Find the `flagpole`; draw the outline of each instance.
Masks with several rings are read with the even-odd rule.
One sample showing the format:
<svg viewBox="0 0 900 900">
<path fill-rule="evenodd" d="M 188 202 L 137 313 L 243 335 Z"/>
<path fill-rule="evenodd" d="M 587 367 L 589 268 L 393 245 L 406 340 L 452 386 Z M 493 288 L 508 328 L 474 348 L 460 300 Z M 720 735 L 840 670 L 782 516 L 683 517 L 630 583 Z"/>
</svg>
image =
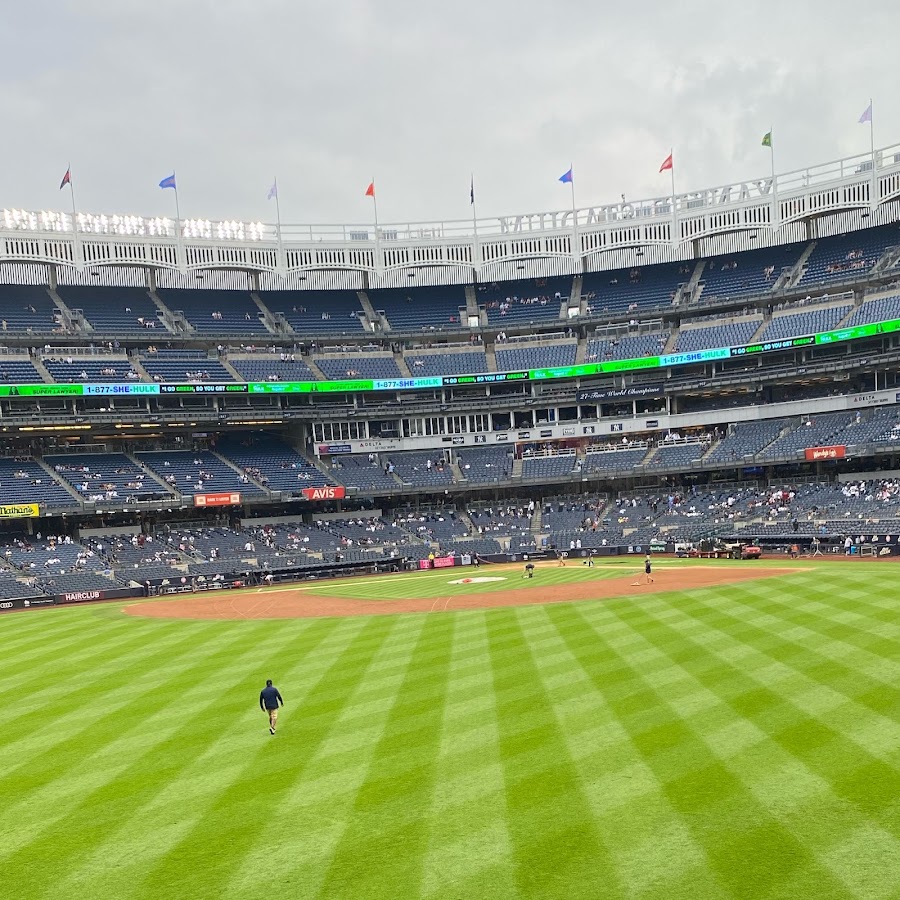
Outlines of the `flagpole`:
<svg viewBox="0 0 900 900">
<path fill-rule="evenodd" d="M 77 210 L 70 164 L 66 167 L 69 175 L 68 185 L 70 189 L 70 194 L 72 210 L 73 245 L 74 259 L 75 266 L 79 267 L 81 263 L 81 254 L 80 241 L 77 224 Z"/>
<path fill-rule="evenodd" d="M 574 183 L 574 172 L 573 165 L 570 161 L 570 173 L 572 173 L 572 177 L 570 181 L 573 221 L 573 256 L 579 261 L 581 257 L 579 243 L 576 205 Z"/>
<path fill-rule="evenodd" d="M 179 261 L 179 267 L 182 271 L 186 271 L 187 265 L 181 223 L 180 209 L 176 171 L 173 168 L 173 186 L 175 199 L 176 213 L 176 238 L 178 251 L 181 258 Z"/>
<path fill-rule="evenodd" d="M 875 150 L 874 133 L 874 114 L 873 99 L 870 97 L 870 113 L 869 117 L 870 131 L 870 147 L 872 162 L 872 172 L 870 194 L 870 206 L 873 213 L 877 206 L 877 179 Z"/>
<path fill-rule="evenodd" d="M 470 183 L 470 195 L 472 211 L 472 218 L 474 238 L 473 255 L 473 269 L 480 269 L 480 249 L 478 236 L 476 203 L 474 192 L 474 173 L 472 173 Z"/>
<path fill-rule="evenodd" d="M 779 209 L 777 199 L 777 194 L 774 153 L 774 129 L 770 124 L 769 137 L 769 142 L 771 169 L 771 177 L 772 181 L 771 188 L 773 201 L 772 216 L 772 222 L 773 230 L 779 228 Z"/>
<path fill-rule="evenodd" d="M 273 182 L 275 190 L 276 210 L 276 231 L 278 254 L 278 264 L 282 269 L 286 268 L 286 262 L 284 258 L 284 253 L 281 224 L 280 207 L 280 201 L 277 180 L 277 176 L 275 176 Z"/>
<path fill-rule="evenodd" d="M 679 243 L 678 238 L 678 225 L 675 194 L 674 163 L 674 148 L 670 148 L 670 157 L 672 160 L 672 164 L 670 168 L 671 182 L 672 211 L 673 229 L 673 242 L 676 246 Z"/>
<path fill-rule="evenodd" d="M 375 229 L 375 253 L 376 257 L 375 262 L 375 268 L 380 270 L 380 240 L 377 207 L 377 199 L 375 186 L 375 178 L 373 175 L 372 179 L 373 191 L 372 193 Z"/>
</svg>

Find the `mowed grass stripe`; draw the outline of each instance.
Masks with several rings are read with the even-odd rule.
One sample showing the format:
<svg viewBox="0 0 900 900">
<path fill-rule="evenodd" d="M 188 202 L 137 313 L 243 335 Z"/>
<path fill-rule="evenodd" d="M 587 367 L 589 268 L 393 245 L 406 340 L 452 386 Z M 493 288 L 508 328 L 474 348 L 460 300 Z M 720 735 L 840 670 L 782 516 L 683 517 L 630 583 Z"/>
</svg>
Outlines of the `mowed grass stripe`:
<svg viewBox="0 0 900 900">
<path fill-rule="evenodd" d="M 147 867 L 135 888 L 136 897 L 155 896 L 163 885 L 169 895 L 222 897 L 235 874 L 253 854 L 259 838 L 281 798 L 287 793 L 340 716 L 345 698 L 363 678 L 397 621 L 392 619 L 380 620 L 369 619 L 352 636 L 343 650 L 329 654 L 328 665 L 300 702 L 287 707 L 280 723 L 281 734 L 271 737 L 260 722 L 258 747 L 246 755 L 244 767 L 222 779 L 198 817 L 189 819 L 191 827 L 164 848 L 164 852 Z M 278 839 L 286 843 L 293 837 L 291 824 L 282 820 Z M 266 897 L 270 884 L 263 878 L 257 896 Z M 285 692 L 289 682 L 279 679 Z M 287 735 L 298 732 L 293 741 Z M 287 627 L 298 628 L 297 622 Z"/>
<path fill-rule="evenodd" d="M 194 651 L 194 666 L 213 663 L 212 682 L 208 684 L 187 666 L 174 674 L 168 686 L 160 685 L 130 703 L 127 712 L 107 715 L 92 730 L 94 753 L 82 761 L 77 753 L 70 758 L 60 757 L 60 770 L 44 791 L 48 805 L 67 795 L 66 778 L 80 779 L 80 802 L 68 804 L 55 812 L 50 807 L 40 816 L 41 831 L 4 864 L 13 872 L 19 864 L 27 870 L 27 859 L 39 860 L 48 855 L 53 859 L 41 864 L 59 885 L 67 875 L 77 887 L 90 870 L 82 874 L 78 861 L 134 812 L 202 751 L 204 735 L 234 717 L 223 714 L 221 687 L 237 676 L 225 674 L 238 656 L 232 651 L 240 635 L 230 628 L 231 641 L 211 643 L 206 652 Z M 132 741 L 132 753 L 126 751 L 129 726 L 148 737 L 142 746 Z M 91 834 L 91 845 L 75 841 L 59 841 L 64 834 Z M 290 635 L 273 633 L 269 641 L 277 646 L 290 639 Z M 202 717 L 208 707 L 218 703 L 216 718 L 211 721 Z M 154 719 L 167 708 L 171 711 L 166 727 Z M 265 644 L 243 651 L 265 656 Z M 108 872 L 108 852 L 98 867 L 101 874 Z M 186 671 L 190 672 L 184 684 L 180 681 Z M 240 704 L 246 710 L 246 698 Z"/>
<path fill-rule="evenodd" d="M 365 778 L 349 813 L 348 825 L 332 857 L 321 891 L 325 896 L 396 897 L 419 896 L 422 873 L 422 860 L 429 835 L 427 813 L 434 789 L 435 765 L 442 735 L 442 714 L 447 687 L 452 640 L 453 617 L 425 617 L 383 732 L 374 749 Z"/>
<path fill-rule="evenodd" d="M 900 740 L 900 728 L 897 724 L 897 714 L 900 710 L 900 686 L 892 675 L 900 672 L 894 659 L 898 646 L 889 642 L 881 648 L 889 655 L 881 656 L 852 642 L 837 639 L 826 617 L 800 613 L 780 601 L 777 609 L 784 611 L 784 620 L 768 617 L 764 626 L 754 626 L 760 639 L 756 645 L 757 651 L 763 653 L 771 679 L 775 677 L 773 658 L 789 673 L 801 669 L 806 680 L 799 689 L 810 690 L 809 680 L 820 686 L 812 703 L 824 712 L 846 706 L 845 712 L 853 715 L 856 728 L 863 723 L 876 724 L 891 732 L 894 744 Z M 732 614 L 720 605 L 716 605 L 715 610 L 710 612 L 710 619 L 746 622 L 745 617 L 739 613 Z M 751 589 L 743 588 L 736 594 L 745 598 L 751 594 Z"/>
<path fill-rule="evenodd" d="M 611 648 L 622 664 L 617 680 L 619 689 L 609 702 L 628 730 L 635 716 L 640 721 L 643 708 L 666 710 L 666 718 L 657 724 L 632 730 L 632 740 L 665 791 L 667 797 L 694 841 L 703 848 L 717 882 L 732 896 L 751 899 L 779 896 L 781 885 L 789 881 L 819 887 L 826 893 L 842 887 L 801 843 L 793 832 L 778 821 L 736 773 L 711 749 L 693 722 L 682 715 L 678 703 L 643 680 L 643 668 L 656 659 L 658 651 L 667 657 L 666 666 L 676 662 L 675 656 L 646 636 L 645 622 L 630 608 L 623 620 L 632 625 L 635 638 L 628 649 Z M 564 640 L 572 641 L 571 634 L 579 635 L 590 621 L 578 606 L 566 606 L 552 613 Z M 714 692 L 718 665 L 706 665 L 700 689 Z M 690 872 L 678 878 L 671 891 L 683 893 L 696 876 Z M 649 862 L 663 878 L 665 860 Z M 574 654 L 584 657 L 586 652 L 574 642 L 570 644 Z M 596 672 L 598 687 L 603 684 L 602 670 Z M 585 670 L 591 673 L 590 659 L 585 659 Z"/>
<path fill-rule="evenodd" d="M 621 885 L 615 881 L 603 835 L 599 831 L 565 741 L 558 728 L 553 705 L 531 655 L 528 638 L 520 622 L 517 610 L 492 610 L 489 619 L 489 643 L 506 801 L 507 828 L 511 842 L 518 896 L 596 897 L 598 871 L 609 874 L 603 881 L 603 896 L 610 900 L 624 895 Z"/>
<path fill-rule="evenodd" d="M 73 677 L 71 689 L 60 688 L 56 697 L 40 706 L 36 700 L 30 718 L 20 714 L 18 722 L 6 725 L 2 732 L 8 737 L 3 747 L 13 761 L 0 775 L 0 795 L 12 776 L 21 789 L 23 774 L 15 770 L 27 767 L 25 778 L 33 786 L 47 776 L 53 777 L 69 756 L 81 758 L 83 744 L 95 741 L 104 728 L 106 733 L 119 732 L 145 696 L 160 698 L 160 667 L 165 663 L 173 673 L 194 668 L 198 660 L 197 635 L 170 632 L 169 641 L 149 643 L 142 637 L 139 648 L 131 654 L 119 647 L 110 661 L 99 655 L 98 663 L 106 678 L 86 667 Z M 215 652 L 220 646 L 239 645 L 247 638 L 234 631 L 218 631 L 218 638 L 207 646 L 206 652 Z M 110 673 L 104 672 L 106 662 L 110 662 Z M 52 679 L 45 682 L 52 687 Z"/>
<path fill-rule="evenodd" d="M 709 867 L 705 851 L 670 802 L 662 786 L 633 739 L 634 725 L 616 715 L 589 670 L 631 677 L 628 669 L 603 641 L 608 630 L 621 636 L 621 629 L 583 627 L 552 606 L 534 610 L 533 618 L 542 617 L 553 632 L 539 653 L 534 649 L 536 664 L 548 681 L 550 671 L 558 671 L 557 687 L 551 692 L 562 732 L 601 832 L 615 835 L 615 840 L 607 840 L 611 866 L 628 897 L 659 891 L 670 895 L 680 885 L 689 883 L 692 897 L 721 895 L 724 890 Z M 656 707 L 652 709 L 658 723 L 669 717 Z M 597 884 L 605 883 L 607 873 L 597 872 Z M 629 686 L 645 691 L 644 684 Z M 555 660 L 545 664 L 541 656 Z M 578 694 L 570 686 L 577 682 Z M 592 608 L 587 618 L 594 619 Z"/>
<path fill-rule="evenodd" d="M 855 772 L 862 760 L 870 759 L 869 754 L 814 717 L 807 716 L 792 702 L 791 693 L 780 678 L 775 688 L 761 687 L 760 672 L 771 671 L 771 665 L 755 669 L 746 657 L 739 668 L 722 659 L 724 671 L 711 690 L 768 739 L 764 744 L 757 741 L 741 752 L 748 757 L 737 766 L 734 758 L 717 753 L 779 820 L 790 826 L 797 839 L 843 882 L 845 890 L 853 891 L 860 869 L 870 870 L 886 857 L 900 859 L 895 838 L 863 809 L 835 778 L 839 772 Z M 829 847 L 822 843 L 833 839 L 836 826 L 849 835 L 863 828 L 871 835 L 871 844 L 863 859 L 857 859 L 851 867 L 842 870 L 822 856 Z M 750 773 L 757 771 L 754 764 L 764 757 L 769 761 L 761 768 L 764 775 L 791 773 L 778 790 L 759 790 Z M 812 808 L 829 808 L 832 816 L 827 829 L 818 830 L 819 818 L 810 815 Z M 872 776 L 881 778 L 882 784 L 876 788 L 876 796 L 891 796 L 894 784 L 884 784 L 884 774 L 880 770 Z M 652 639 L 650 629 L 644 628 L 640 632 L 664 654 L 667 646 L 664 638 Z M 679 701 L 669 703 L 676 712 L 680 709 Z M 753 710 L 743 701 L 752 697 Z M 697 721 L 713 718 L 706 712 Z M 691 670 L 695 666 L 686 663 L 685 668 Z M 716 750 L 716 743 L 706 742 Z"/>
<path fill-rule="evenodd" d="M 427 814 L 431 822 L 422 868 L 421 897 L 512 897 L 517 894 L 508 826 L 495 693 L 492 689 L 492 674 L 488 663 L 488 617 L 483 611 L 464 616 L 454 616 L 454 631 L 447 694 L 442 713 L 442 733 L 436 761 L 435 787 Z"/>
<path fill-rule="evenodd" d="M 898 748 L 896 591 L 891 590 L 890 565 L 817 566 L 779 579 L 597 603 L 352 620 L 186 622 L 134 619 L 107 605 L 0 617 L 0 637 L 14 635 L 16 665 L 0 678 L 0 743 L 23 776 L 0 781 L 5 836 L 14 834 L 13 867 L 0 862 L 0 895 L 24 899 L 66 896 L 122 900 L 344 896 L 349 882 L 371 896 L 504 897 L 754 898 L 891 898 L 900 896 L 896 772 Z M 403 836 L 412 821 L 417 829 L 407 857 L 373 839 L 377 864 L 368 872 L 370 851 L 353 860 L 350 841 L 359 798 L 381 794 L 398 781 L 416 808 L 408 810 L 388 797 L 363 808 L 370 829 Z M 23 718 L 13 707 L 21 680 L 22 665 L 54 712 L 38 732 L 21 734 Z M 263 678 L 272 675 L 289 700 L 279 736 L 271 738 L 255 702 Z M 559 848 L 560 803 L 566 826 L 591 825 Z M 40 762 L 44 780 L 29 782 L 30 750 Z M 41 623 L 26 639 L 21 641 L 13 621 Z M 759 880 L 758 865 L 768 852 L 776 871 Z M 106 714 L 132 720 L 113 735 Z M 55 778 L 51 746 L 63 741 Z M 433 698 L 435 708 L 416 709 L 417 696 Z M 567 580 L 574 566 L 546 572 Z M 503 589 L 521 586 L 515 572 Z"/>
<path fill-rule="evenodd" d="M 262 683 L 262 673 L 277 668 L 290 682 L 300 669 L 315 668 L 309 665 L 312 656 L 321 652 L 334 655 L 345 649 L 361 630 L 355 623 L 342 626 L 334 622 L 322 622 L 308 627 L 269 628 L 269 635 L 260 645 L 249 647 L 230 669 L 235 683 L 218 685 L 214 674 L 207 680 L 202 688 L 211 699 L 210 709 L 197 709 L 197 727 L 210 735 L 180 768 L 167 773 L 167 779 L 156 782 L 156 790 L 96 848 L 94 855 L 81 863 L 77 876 L 94 890 L 100 885 L 113 887 L 112 877 L 127 876 L 127 883 L 136 887 L 136 896 L 141 896 L 146 888 L 142 886 L 145 873 L 193 831 L 217 802 L 223 788 L 239 779 L 249 777 L 269 737 L 266 718 L 256 703 L 256 691 Z M 125 849 L 123 861 L 114 873 L 109 872 L 108 859 Z M 144 839 L 159 820 L 167 824 L 150 842 Z M 310 688 L 329 671 L 320 667 L 317 678 L 304 674 Z M 299 705 L 303 695 L 297 686 L 291 699 Z M 284 665 L 289 658 L 293 669 Z"/>
<path fill-rule="evenodd" d="M 366 779 L 371 758 L 391 715 L 423 623 L 421 619 L 409 618 L 397 620 L 364 674 L 355 684 L 345 686 L 333 700 L 338 713 L 274 805 L 273 814 L 260 831 L 249 839 L 251 846 L 220 896 L 240 898 L 256 895 L 259 890 L 259 858 L 275 842 L 287 850 L 278 876 L 303 896 L 316 896 L 347 824 L 349 814 Z M 308 716 L 301 703 L 291 717 L 290 740 L 304 742 L 307 728 L 319 721 Z"/>
</svg>

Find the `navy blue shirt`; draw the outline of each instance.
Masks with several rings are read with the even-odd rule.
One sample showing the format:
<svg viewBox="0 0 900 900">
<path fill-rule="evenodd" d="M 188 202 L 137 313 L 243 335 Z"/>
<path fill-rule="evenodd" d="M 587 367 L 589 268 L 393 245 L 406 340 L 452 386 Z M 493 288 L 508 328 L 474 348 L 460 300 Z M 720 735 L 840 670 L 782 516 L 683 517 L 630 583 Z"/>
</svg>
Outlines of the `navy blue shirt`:
<svg viewBox="0 0 900 900">
<path fill-rule="evenodd" d="M 261 708 L 268 710 L 277 709 L 279 704 L 283 705 L 283 700 L 277 688 L 270 685 L 261 690 L 259 700 Z"/>
</svg>

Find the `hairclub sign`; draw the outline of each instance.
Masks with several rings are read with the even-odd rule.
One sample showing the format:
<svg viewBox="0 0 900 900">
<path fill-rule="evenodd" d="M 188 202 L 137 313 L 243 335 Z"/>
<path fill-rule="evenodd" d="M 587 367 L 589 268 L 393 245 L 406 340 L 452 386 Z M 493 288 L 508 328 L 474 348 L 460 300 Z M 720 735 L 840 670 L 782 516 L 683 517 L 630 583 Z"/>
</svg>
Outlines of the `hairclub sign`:
<svg viewBox="0 0 900 900">
<path fill-rule="evenodd" d="M 322 500 L 343 499 L 346 494 L 344 486 L 323 486 L 317 487 L 304 488 L 302 491 L 303 496 L 308 500 Z"/>
</svg>

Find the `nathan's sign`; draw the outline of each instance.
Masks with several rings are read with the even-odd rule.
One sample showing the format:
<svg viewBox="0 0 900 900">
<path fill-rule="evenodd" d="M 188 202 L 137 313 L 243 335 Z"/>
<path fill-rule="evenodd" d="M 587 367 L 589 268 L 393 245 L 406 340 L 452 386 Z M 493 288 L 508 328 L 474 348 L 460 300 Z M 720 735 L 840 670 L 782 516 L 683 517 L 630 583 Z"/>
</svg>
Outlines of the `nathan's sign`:
<svg viewBox="0 0 900 900">
<path fill-rule="evenodd" d="M 194 495 L 194 507 L 200 507 L 236 506 L 241 504 L 241 495 L 237 492 L 229 493 L 206 493 Z"/>
<path fill-rule="evenodd" d="M 828 446 L 808 448 L 805 449 L 805 459 L 808 461 L 813 461 L 839 459 L 845 458 L 846 452 L 846 445 L 835 445 L 833 446 Z"/>
<path fill-rule="evenodd" d="M 0 507 L 0 518 L 21 518 L 36 517 L 40 515 L 39 504 L 2 504 Z"/>
<path fill-rule="evenodd" d="M 318 487 L 304 488 L 302 491 L 303 496 L 308 500 L 320 500 L 343 499 L 346 493 L 344 486 L 327 486 L 323 487 Z"/>
</svg>

